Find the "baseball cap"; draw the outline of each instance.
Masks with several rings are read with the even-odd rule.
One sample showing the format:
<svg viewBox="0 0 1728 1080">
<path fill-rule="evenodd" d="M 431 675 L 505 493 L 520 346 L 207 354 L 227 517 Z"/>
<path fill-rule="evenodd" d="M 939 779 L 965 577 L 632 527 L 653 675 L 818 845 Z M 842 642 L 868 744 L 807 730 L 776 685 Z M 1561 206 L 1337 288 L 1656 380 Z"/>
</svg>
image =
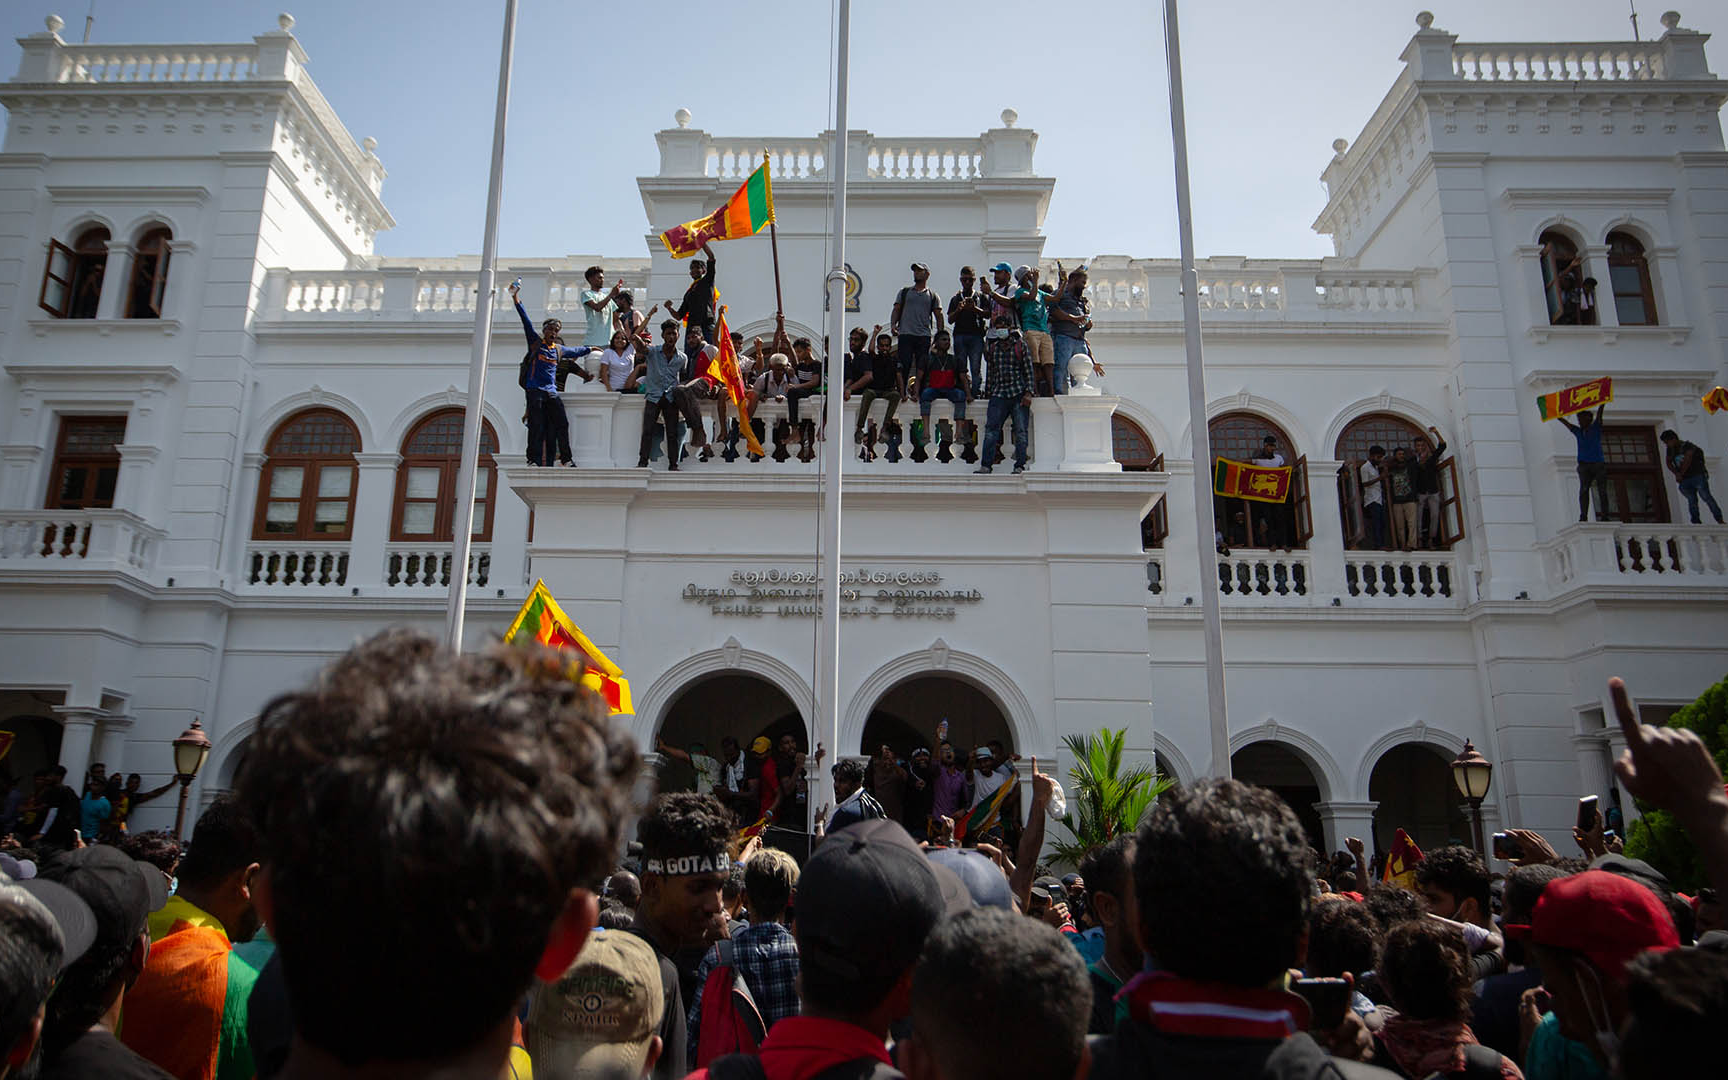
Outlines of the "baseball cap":
<svg viewBox="0 0 1728 1080">
<path fill-rule="evenodd" d="M 958 848 L 945 848 L 930 851 L 928 857 L 933 866 L 953 872 L 965 886 L 973 904 L 978 907 L 1013 908 L 1012 893 L 1006 877 L 989 857 L 975 850 Z"/>
<path fill-rule="evenodd" d="M 19 859 L 7 853 L 0 853 L 0 873 L 16 881 L 30 880 L 36 876 L 37 868 L 35 862 L 29 859 Z"/>
<path fill-rule="evenodd" d="M 932 862 L 929 867 L 937 880 L 943 899 L 945 916 L 952 916 L 975 906 L 966 884 L 953 870 L 944 865 Z"/>
<path fill-rule="evenodd" d="M 898 822 L 874 818 L 831 833 L 811 855 L 798 882 L 796 935 L 802 964 L 814 965 L 846 978 L 897 975 L 916 961 L 928 934 L 947 909 L 942 890 L 924 854 Z"/>
<path fill-rule="evenodd" d="M 1600 870 L 1626 877 L 1662 893 L 1673 893 L 1673 887 L 1668 878 L 1646 861 L 1619 854 L 1610 853 L 1599 857 L 1591 863 L 1590 869 Z"/>
<path fill-rule="evenodd" d="M 1602 870 L 1590 870 L 1549 882 L 1536 903 L 1529 924 L 1509 924 L 1504 928 L 1509 937 L 1525 938 L 1539 944 L 1578 952 L 1609 979 L 1623 981 L 1627 963 L 1643 951 L 1678 948 L 1679 938 L 1670 915 L 1654 893 L 1630 878 Z"/>
<path fill-rule="evenodd" d="M 769 739 L 765 736 L 758 736 L 752 742 L 750 748 L 753 753 L 765 753 L 770 749 L 771 743 Z"/>
<path fill-rule="evenodd" d="M 658 959 L 648 942 L 628 932 L 597 929 L 591 933 L 573 964 L 555 982 L 542 986 L 535 995 L 526 1026 L 530 1052 L 537 1069 L 549 1075 L 587 1080 L 642 1075 L 650 1042 L 662 1020 L 664 997 Z"/>
<path fill-rule="evenodd" d="M 1006 262 L 1000 262 L 991 267 L 991 272 L 1008 272 L 1012 273 L 1013 267 Z"/>
<path fill-rule="evenodd" d="M 911 264 L 910 270 L 915 271 L 921 271 L 928 272 L 928 268 L 927 265 L 921 262 L 915 262 Z"/>
<path fill-rule="evenodd" d="M 1060 880 L 1052 876 L 1044 876 L 1036 879 L 1033 884 L 1032 891 L 1033 895 L 1042 895 L 1047 899 L 1054 901 L 1066 901 L 1067 895 Z"/>
<path fill-rule="evenodd" d="M 123 945 L 145 930 L 148 916 L 166 903 L 168 892 L 166 878 L 154 866 L 132 859 L 111 846 L 97 845 L 67 852 L 40 867 L 37 880 L 61 884 L 84 902 L 94 917 L 95 933 L 90 948 L 112 949 Z"/>
<path fill-rule="evenodd" d="M 59 928 L 64 943 L 57 972 L 62 973 L 86 952 L 96 937 L 96 922 L 90 908 L 71 890 L 55 882 L 33 879 L 6 885 L 0 884 L 0 904 L 34 905 L 43 909 Z"/>
</svg>

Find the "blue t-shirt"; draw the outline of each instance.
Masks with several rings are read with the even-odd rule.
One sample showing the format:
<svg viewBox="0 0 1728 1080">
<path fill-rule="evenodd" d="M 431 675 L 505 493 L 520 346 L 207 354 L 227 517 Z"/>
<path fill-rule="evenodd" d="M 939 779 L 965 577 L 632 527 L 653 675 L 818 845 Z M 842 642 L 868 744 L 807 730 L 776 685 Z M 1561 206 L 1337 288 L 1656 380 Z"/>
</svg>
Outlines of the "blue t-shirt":
<svg viewBox="0 0 1728 1080">
<path fill-rule="evenodd" d="M 80 799 L 81 817 L 81 832 L 87 840 L 94 839 L 100 828 L 108 819 L 111 813 L 111 802 L 105 797 L 86 795 Z"/>
<path fill-rule="evenodd" d="M 1602 426 L 1599 421 L 1587 427 L 1580 426 L 1573 433 L 1577 443 L 1577 462 L 1582 463 L 1601 463 L 1605 461 L 1602 439 Z"/>
<path fill-rule="evenodd" d="M 1607 1075 L 1585 1045 L 1561 1034 L 1557 1017 L 1551 1012 L 1545 1015 L 1533 1034 L 1523 1064 L 1523 1070 L 1527 1080 L 1607 1080 Z"/>
</svg>

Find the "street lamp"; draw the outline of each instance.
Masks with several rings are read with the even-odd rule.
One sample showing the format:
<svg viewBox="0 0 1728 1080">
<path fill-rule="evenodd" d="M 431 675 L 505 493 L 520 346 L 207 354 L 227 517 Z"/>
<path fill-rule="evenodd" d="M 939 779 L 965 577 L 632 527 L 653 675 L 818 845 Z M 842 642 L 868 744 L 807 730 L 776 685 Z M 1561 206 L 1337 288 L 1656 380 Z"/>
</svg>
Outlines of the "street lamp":
<svg viewBox="0 0 1728 1080">
<path fill-rule="evenodd" d="M 189 728 L 172 742 L 176 775 L 181 787 L 173 834 L 176 843 L 180 840 L 189 793 L 190 784 L 204 764 L 211 749 L 211 742 L 202 730 L 200 723 L 196 718 Z"/>
<path fill-rule="evenodd" d="M 1480 808 L 1489 788 L 1493 767 L 1491 763 L 1477 752 L 1469 739 L 1456 759 L 1450 763 L 1453 778 L 1458 789 L 1470 805 L 1475 845 L 1476 849 L 1485 856 Z"/>
</svg>

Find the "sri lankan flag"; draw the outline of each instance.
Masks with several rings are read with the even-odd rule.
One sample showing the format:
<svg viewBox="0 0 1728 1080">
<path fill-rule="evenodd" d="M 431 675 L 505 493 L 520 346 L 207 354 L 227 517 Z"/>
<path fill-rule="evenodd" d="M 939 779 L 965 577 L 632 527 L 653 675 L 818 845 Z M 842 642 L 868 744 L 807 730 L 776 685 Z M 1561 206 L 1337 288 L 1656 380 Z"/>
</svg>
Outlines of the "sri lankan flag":
<svg viewBox="0 0 1728 1080">
<path fill-rule="evenodd" d="M 10 731 L 0 731 L 0 759 L 4 759 L 11 748 L 15 739 L 15 734 Z"/>
<path fill-rule="evenodd" d="M 661 234 L 661 239 L 674 258 L 686 258 L 697 254 L 705 243 L 753 236 L 767 225 L 775 221 L 775 214 L 767 158 L 745 181 L 728 201 L 709 215 L 674 227 Z"/>
<path fill-rule="evenodd" d="M 717 315 L 717 354 L 709 363 L 704 375 L 724 386 L 739 413 L 739 426 L 751 453 L 762 456 L 766 453 L 757 439 L 752 428 L 745 398 L 745 390 L 739 369 L 738 358 L 726 321 L 726 307 L 722 304 Z"/>
<path fill-rule="evenodd" d="M 506 642 L 531 641 L 580 654 L 580 682 L 606 700 L 611 713 L 633 713 L 629 684 L 620 669 L 595 646 L 562 610 L 542 580 L 537 580 L 533 590 L 504 636 Z"/>
<path fill-rule="evenodd" d="M 1003 803 L 1014 786 L 1014 779 L 1010 778 L 1003 782 L 989 798 L 955 820 L 954 841 L 959 842 L 969 836 L 980 836 L 997 823 Z"/>
<path fill-rule="evenodd" d="M 1701 402 L 1708 412 L 1712 414 L 1728 408 L 1728 389 L 1717 385 L 1702 397 Z"/>
<path fill-rule="evenodd" d="M 1394 884 L 1411 891 L 1415 891 L 1416 867 L 1424 858 L 1423 853 L 1403 828 L 1398 828 L 1382 873 L 1382 880 Z"/>
<path fill-rule="evenodd" d="M 1613 400 L 1612 379 L 1605 376 L 1577 386 L 1541 396 L 1537 399 L 1538 410 L 1543 421 L 1566 416 L 1588 409 L 1594 408 Z"/>
<path fill-rule="evenodd" d="M 1286 502 L 1290 489 L 1292 466 L 1271 467 L 1257 465 L 1219 458 L 1215 464 L 1214 489 L 1217 495 L 1274 503 Z"/>
</svg>

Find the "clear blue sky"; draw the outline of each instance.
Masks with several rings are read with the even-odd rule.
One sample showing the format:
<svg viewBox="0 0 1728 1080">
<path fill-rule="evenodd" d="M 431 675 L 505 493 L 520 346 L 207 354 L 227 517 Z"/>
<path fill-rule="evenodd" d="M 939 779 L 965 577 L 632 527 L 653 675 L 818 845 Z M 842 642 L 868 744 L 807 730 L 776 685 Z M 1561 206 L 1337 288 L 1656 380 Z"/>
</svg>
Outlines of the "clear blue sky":
<svg viewBox="0 0 1728 1080">
<path fill-rule="evenodd" d="M 506 256 L 645 255 L 643 214 L 634 179 L 657 170 L 656 132 L 687 106 L 698 126 L 720 135 L 813 135 L 827 128 L 830 4 L 824 0 L 632 0 L 626 3 L 521 0 L 501 247 Z M 853 6 L 851 126 L 884 135 L 977 135 L 1009 105 L 1039 134 L 1038 167 L 1058 180 L 1046 224 L 1050 255 L 1173 256 L 1176 248 L 1160 3 L 1155 0 L 1093 0 L 1083 5 L 1015 0 L 857 0 Z M 1354 138 L 1398 72 L 1419 4 L 1335 0 L 1190 2 L 1181 10 L 1197 240 L 1199 253 L 1308 258 L 1330 253 L 1329 242 L 1309 228 L 1325 201 L 1319 177 L 1335 137 Z M 389 175 L 383 194 L 399 225 L 377 238 L 383 254 L 437 256 L 479 251 L 502 7 L 499 0 L 296 0 L 290 8 L 314 78 L 356 137 L 375 136 Z M 1627 40 L 1627 0 L 1431 0 L 1438 26 L 1468 41 Z M 236 0 L 96 0 L 95 42 L 234 42 L 274 29 L 280 5 Z M 39 31 L 51 11 L 66 19 L 63 37 L 78 41 L 89 0 L 8 0 L 0 14 L 0 78 L 16 71 L 15 37 Z M 1681 25 L 1728 36 L 1728 8 L 1699 4 Z M 1662 6 L 1639 2 L 1644 36 L 1659 35 Z M 1720 37 L 1709 46 L 1712 71 L 1728 72 Z"/>
</svg>

